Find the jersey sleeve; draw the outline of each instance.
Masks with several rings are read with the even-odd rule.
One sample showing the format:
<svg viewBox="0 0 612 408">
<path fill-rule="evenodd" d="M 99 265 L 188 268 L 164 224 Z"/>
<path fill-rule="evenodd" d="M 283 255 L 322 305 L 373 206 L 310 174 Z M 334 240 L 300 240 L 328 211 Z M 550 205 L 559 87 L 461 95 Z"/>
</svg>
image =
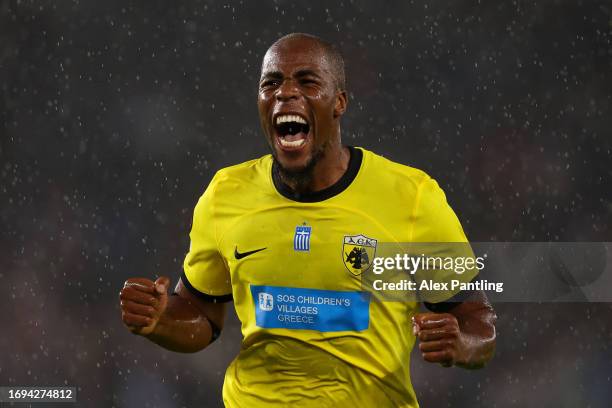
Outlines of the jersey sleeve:
<svg viewBox="0 0 612 408">
<path fill-rule="evenodd" d="M 217 222 L 214 202 L 216 185 L 218 181 L 216 176 L 199 200 L 194 211 L 192 227 L 190 234 L 190 247 L 183 264 L 183 273 L 181 277 L 184 285 L 197 296 L 207 301 L 214 302 L 224 302 L 232 300 L 232 287 L 228 267 L 219 250 L 217 236 Z"/>
<path fill-rule="evenodd" d="M 413 228 L 412 233 L 413 237 L 412 241 L 432 243 L 435 242 L 467 242 L 467 238 L 459 221 L 456 215 L 447 202 L 445 194 L 436 181 L 428 176 L 420 183 L 417 192 L 417 198 L 412 219 L 412 224 Z"/>
<path fill-rule="evenodd" d="M 471 282 L 479 272 L 474 254 L 461 225 L 455 213 L 447 202 L 445 194 L 436 181 L 427 176 L 420 184 L 417 193 L 417 198 L 413 214 L 413 228 L 412 233 L 413 251 L 423 255 L 429 260 L 428 267 L 417 272 L 415 278 L 418 284 L 424 280 L 441 284 L 448 289 L 424 290 L 419 291 L 419 295 L 426 305 L 445 302 L 457 302 L 464 298 L 461 287 L 463 283 Z"/>
</svg>

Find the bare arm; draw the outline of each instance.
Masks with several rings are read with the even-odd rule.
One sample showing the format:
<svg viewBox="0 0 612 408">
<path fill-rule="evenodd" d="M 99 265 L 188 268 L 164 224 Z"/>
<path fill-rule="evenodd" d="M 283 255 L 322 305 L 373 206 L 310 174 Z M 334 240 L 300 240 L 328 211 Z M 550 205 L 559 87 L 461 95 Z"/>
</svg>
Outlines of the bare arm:
<svg viewBox="0 0 612 408">
<path fill-rule="evenodd" d="M 200 351 L 211 343 L 213 335 L 213 325 L 220 330 L 223 326 L 226 310 L 226 304 L 207 302 L 194 295 L 180 279 L 175 289 L 176 295 L 168 296 L 167 291 L 170 279 L 163 277 L 154 282 L 144 278 L 134 278 L 127 280 L 120 294 L 123 321 L 132 333 L 142 335 L 157 344 L 169 350 L 180 352 L 189 353 Z"/>
<path fill-rule="evenodd" d="M 436 362 L 446 366 L 456 365 L 465 368 L 481 368 L 490 360 L 494 353 L 496 338 L 496 332 L 495 328 L 496 314 L 483 291 L 473 291 L 465 301 L 454 306 L 446 313 L 421 313 L 414 316 L 415 333 L 420 341 L 419 347 L 425 360 L 429 362 Z"/>
</svg>

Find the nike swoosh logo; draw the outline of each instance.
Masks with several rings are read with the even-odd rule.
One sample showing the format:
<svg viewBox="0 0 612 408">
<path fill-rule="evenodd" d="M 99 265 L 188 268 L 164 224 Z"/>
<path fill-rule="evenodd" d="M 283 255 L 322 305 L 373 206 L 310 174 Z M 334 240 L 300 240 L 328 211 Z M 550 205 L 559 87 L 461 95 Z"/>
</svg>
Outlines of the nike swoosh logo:
<svg viewBox="0 0 612 408">
<path fill-rule="evenodd" d="M 246 257 L 253 254 L 264 250 L 267 249 L 266 247 L 250 251 L 239 253 L 236 245 L 235 249 L 234 254 L 236 260 L 238 260 Z"/>
</svg>

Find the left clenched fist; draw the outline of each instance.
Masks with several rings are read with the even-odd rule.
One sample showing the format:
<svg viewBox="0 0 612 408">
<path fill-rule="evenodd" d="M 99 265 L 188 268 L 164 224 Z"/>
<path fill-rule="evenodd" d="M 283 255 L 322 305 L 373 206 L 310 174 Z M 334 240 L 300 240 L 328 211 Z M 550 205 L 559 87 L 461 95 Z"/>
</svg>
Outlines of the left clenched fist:
<svg viewBox="0 0 612 408">
<path fill-rule="evenodd" d="M 413 318 L 413 328 L 415 336 L 419 339 L 419 348 L 425 361 L 435 363 L 439 363 L 446 367 L 449 367 L 462 361 L 465 353 L 464 340 L 456 317 L 451 314 L 445 313 L 418 313 Z"/>
</svg>

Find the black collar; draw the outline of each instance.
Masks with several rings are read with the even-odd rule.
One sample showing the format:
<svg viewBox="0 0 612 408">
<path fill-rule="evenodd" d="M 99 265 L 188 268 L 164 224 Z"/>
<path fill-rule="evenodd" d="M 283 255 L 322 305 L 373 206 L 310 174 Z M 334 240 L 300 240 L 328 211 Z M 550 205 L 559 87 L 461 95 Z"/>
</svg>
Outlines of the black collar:
<svg viewBox="0 0 612 408">
<path fill-rule="evenodd" d="M 299 202 L 308 203 L 323 201 L 341 193 L 350 185 L 357 175 L 363 159 L 363 152 L 351 146 L 347 146 L 349 150 L 350 157 L 347 169 L 340 179 L 332 185 L 322 190 L 298 194 L 282 181 L 279 175 L 276 162 L 273 163 L 272 170 L 272 177 L 273 183 L 277 191 L 283 196 L 291 200 Z"/>
</svg>

